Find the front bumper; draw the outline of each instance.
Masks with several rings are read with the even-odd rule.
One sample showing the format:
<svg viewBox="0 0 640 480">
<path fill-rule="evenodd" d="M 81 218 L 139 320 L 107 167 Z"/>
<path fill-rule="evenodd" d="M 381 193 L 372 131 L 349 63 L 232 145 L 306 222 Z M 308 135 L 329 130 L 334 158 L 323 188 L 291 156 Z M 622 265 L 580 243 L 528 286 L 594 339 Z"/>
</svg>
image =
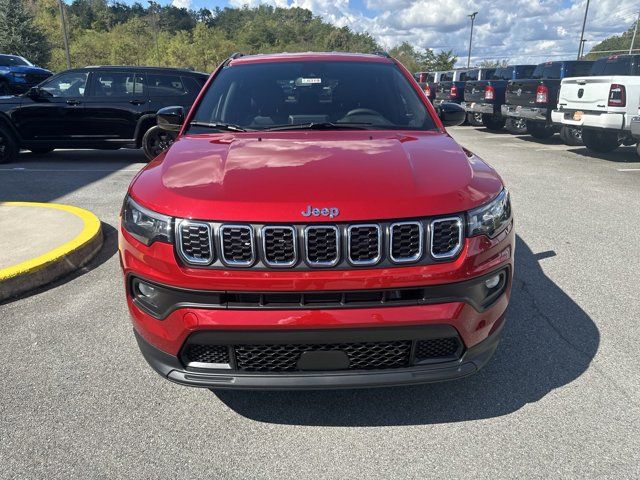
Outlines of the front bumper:
<svg viewBox="0 0 640 480">
<path fill-rule="evenodd" d="M 494 105 L 489 103 L 471 102 L 462 102 L 461 105 L 467 112 L 474 113 L 490 114 L 492 115 L 500 112 L 495 112 Z"/>
<path fill-rule="evenodd" d="M 595 128 L 613 130 L 631 129 L 633 126 L 633 118 L 630 125 L 626 125 L 625 113 L 615 113 L 571 110 L 553 110 L 551 116 L 553 123 L 568 125 L 579 127 Z M 636 127 L 636 130 L 640 133 L 640 128 Z"/>
<path fill-rule="evenodd" d="M 408 368 L 370 371 L 365 370 L 351 371 L 344 370 L 338 371 L 270 373 L 240 372 L 207 372 L 184 368 L 178 357 L 166 353 L 154 347 L 146 341 L 136 331 L 136 338 L 141 351 L 147 362 L 162 376 L 176 383 L 188 386 L 219 389 L 276 390 L 363 388 L 418 384 L 457 379 L 471 375 L 480 370 L 492 357 L 500 341 L 504 323 L 502 316 L 492 333 L 482 342 L 464 352 L 460 358 L 444 362 L 413 366 Z M 389 329 L 377 329 L 377 335 Z M 317 336 L 323 334 L 316 332 L 310 332 Z M 361 333 L 372 333 L 371 329 Z"/>
<path fill-rule="evenodd" d="M 547 121 L 547 108 L 533 107 L 527 107 L 512 105 L 501 105 L 501 114 L 506 117 L 525 118 L 523 119 L 538 121 Z"/>
</svg>

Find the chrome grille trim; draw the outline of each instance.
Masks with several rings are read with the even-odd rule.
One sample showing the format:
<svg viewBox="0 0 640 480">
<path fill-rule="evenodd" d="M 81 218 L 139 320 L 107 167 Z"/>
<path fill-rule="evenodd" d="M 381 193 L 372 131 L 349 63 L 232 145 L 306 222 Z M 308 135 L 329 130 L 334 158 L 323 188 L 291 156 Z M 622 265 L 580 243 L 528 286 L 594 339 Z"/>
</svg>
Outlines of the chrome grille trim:
<svg viewBox="0 0 640 480">
<path fill-rule="evenodd" d="M 262 227 L 261 231 L 262 259 L 266 265 L 273 267 L 289 267 L 295 265 L 298 261 L 298 241 L 297 230 L 291 226 L 285 226 L 270 225 Z M 266 232 L 270 230 L 287 230 L 291 232 L 293 239 L 293 245 L 294 259 L 289 262 L 270 262 L 267 258 L 266 249 L 267 251 L 266 242 Z"/>
<path fill-rule="evenodd" d="M 215 256 L 214 251 L 213 230 L 209 223 L 184 219 L 176 222 L 175 229 L 175 235 L 177 250 L 181 258 L 187 263 L 197 265 L 208 265 L 214 260 Z M 208 243 L 210 254 L 208 258 L 204 259 L 188 255 L 184 250 L 182 235 L 183 228 L 187 228 L 192 226 L 199 227 L 205 227 L 208 235 Z"/>
<path fill-rule="evenodd" d="M 383 247 L 382 242 L 382 230 L 379 224 L 353 224 L 348 226 L 347 231 L 347 255 L 348 259 L 351 264 L 360 266 L 367 265 L 375 265 L 381 260 Z M 357 228 L 375 228 L 377 233 L 378 251 L 377 256 L 370 260 L 353 260 L 351 254 L 351 250 L 352 230 Z"/>
<path fill-rule="evenodd" d="M 463 222 L 461 217 L 457 216 L 450 216 L 452 217 L 439 218 L 431 221 L 429 226 L 430 236 L 430 253 L 433 258 L 438 259 L 445 259 L 454 257 L 461 251 L 463 244 Z M 456 222 L 458 229 L 458 237 L 456 246 L 448 252 L 443 254 L 437 254 L 433 252 L 434 238 L 434 226 L 439 223 L 446 222 L 450 222 L 452 221 Z"/>
<path fill-rule="evenodd" d="M 253 228 L 249 225 L 237 224 L 224 224 L 219 227 L 219 232 L 220 256 L 223 263 L 230 266 L 242 266 L 247 267 L 252 265 L 255 263 L 256 257 L 254 234 Z M 250 235 L 251 251 L 251 259 L 247 261 L 228 260 L 224 245 L 224 237 L 225 231 L 231 229 L 239 229 L 248 231 Z"/>
<path fill-rule="evenodd" d="M 415 262 L 422 258 L 424 247 L 423 249 L 424 241 L 424 229 L 421 222 L 413 221 L 409 221 L 405 222 L 396 222 L 389 225 L 389 258 L 396 263 L 408 263 Z M 393 254 L 393 250 L 394 228 L 402 225 L 414 225 L 418 227 L 419 233 L 419 251 L 414 255 L 410 257 L 402 257 L 396 258 Z"/>
<path fill-rule="evenodd" d="M 311 266 L 320 267 L 332 267 L 338 264 L 340 260 L 341 251 L 340 246 L 341 242 L 340 231 L 335 225 L 311 225 L 304 228 L 304 238 L 305 250 L 304 255 L 306 263 Z M 330 262 L 314 262 L 309 259 L 309 232 L 316 230 L 322 230 L 325 229 L 334 230 L 336 238 L 336 258 Z"/>
</svg>

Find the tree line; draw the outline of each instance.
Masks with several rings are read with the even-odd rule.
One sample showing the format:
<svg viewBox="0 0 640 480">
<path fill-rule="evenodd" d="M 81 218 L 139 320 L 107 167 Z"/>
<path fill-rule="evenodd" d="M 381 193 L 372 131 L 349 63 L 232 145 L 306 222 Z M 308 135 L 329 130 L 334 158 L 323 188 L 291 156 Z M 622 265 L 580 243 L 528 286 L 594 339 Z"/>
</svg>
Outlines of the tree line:
<svg viewBox="0 0 640 480">
<path fill-rule="evenodd" d="M 207 72 L 211 71 L 232 52 L 257 53 L 309 51 L 340 51 L 369 53 L 384 50 L 371 35 L 327 23 L 305 8 L 278 8 L 264 5 L 254 8 L 225 8 L 190 10 L 169 5 L 163 6 L 153 1 L 129 5 L 120 1 L 97 0 L 75 0 L 64 6 L 72 67 L 103 64 L 148 65 L 185 67 Z M 19 54 L 40 65 L 55 71 L 66 69 L 66 63 L 58 0 L 0 0 L 0 53 Z M 400 59 L 410 71 L 439 70 L 452 68 L 457 59 L 451 51 L 436 53 L 428 49 L 418 49 L 406 42 L 391 50 L 390 54 Z"/>
</svg>

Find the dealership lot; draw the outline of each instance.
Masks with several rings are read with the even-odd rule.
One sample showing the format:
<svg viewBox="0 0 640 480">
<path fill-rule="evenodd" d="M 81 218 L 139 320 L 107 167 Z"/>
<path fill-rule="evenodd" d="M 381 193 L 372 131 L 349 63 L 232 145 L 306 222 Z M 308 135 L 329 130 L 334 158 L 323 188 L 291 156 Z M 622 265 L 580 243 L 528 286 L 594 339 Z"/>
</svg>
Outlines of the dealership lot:
<svg viewBox="0 0 640 480">
<path fill-rule="evenodd" d="M 455 382 L 406 388 L 328 392 L 213 392 L 177 386 L 160 378 L 144 363 L 131 332 L 116 252 L 117 216 L 128 182 L 144 164 L 141 151 L 58 151 L 42 156 L 23 154 L 17 163 L 0 166 L 0 199 L 67 203 L 92 210 L 104 223 L 105 243 L 102 251 L 85 270 L 31 295 L 0 306 L 0 349 L 4 354 L 0 372 L 5 382 L 0 394 L 1 478 L 82 477 L 144 478 L 293 478 L 303 476 L 323 478 L 514 477 L 600 477 L 637 478 L 640 474 L 640 384 L 636 356 L 640 349 L 639 252 L 640 166 L 632 146 L 596 157 L 584 148 L 561 145 L 558 135 L 546 142 L 468 127 L 452 128 L 454 138 L 497 167 L 512 192 L 518 236 L 515 285 L 504 340 L 490 364 L 479 375 Z"/>
</svg>

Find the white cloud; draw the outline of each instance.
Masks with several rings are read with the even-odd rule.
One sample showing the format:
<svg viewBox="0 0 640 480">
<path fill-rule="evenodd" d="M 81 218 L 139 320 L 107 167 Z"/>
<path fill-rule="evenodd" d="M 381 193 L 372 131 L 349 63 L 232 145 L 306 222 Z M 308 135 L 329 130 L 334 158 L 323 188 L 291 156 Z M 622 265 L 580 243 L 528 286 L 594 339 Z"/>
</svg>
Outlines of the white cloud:
<svg viewBox="0 0 640 480">
<path fill-rule="evenodd" d="M 313 13 L 338 26 L 348 26 L 358 32 L 368 31 L 387 49 L 405 40 L 420 48 L 451 49 L 466 63 L 470 22 L 467 15 L 475 11 L 479 12 L 475 22 L 472 62 L 487 59 L 508 59 L 512 62 L 539 63 L 548 59 L 573 58 L 577 53 L 586 0 L 569 1 L 565 0 L 458 0 L 454 2 L 447 0 L 365 0 L 366 11 L 361 12 L 350 6 L 348 0 L 229 0 L 232 6 L 267 4 L 282 6 L 297 6 L 310 9 Z M 599 0 L 590 4 L 585 34 L 587 50 L 608 36 L 621 33 L 630 27 L 636 19 L 638 6 L 634 0 Z M 175 3 L 189 0 L 174 0 Z"/>
<path fill-rule="evenodd" d="M 171 4 L 175 7 L 182 8 L 187 8 L 187 9 L 191 8 L 192 2 L 192 0 L 172 0 Z"/>
</svg>

